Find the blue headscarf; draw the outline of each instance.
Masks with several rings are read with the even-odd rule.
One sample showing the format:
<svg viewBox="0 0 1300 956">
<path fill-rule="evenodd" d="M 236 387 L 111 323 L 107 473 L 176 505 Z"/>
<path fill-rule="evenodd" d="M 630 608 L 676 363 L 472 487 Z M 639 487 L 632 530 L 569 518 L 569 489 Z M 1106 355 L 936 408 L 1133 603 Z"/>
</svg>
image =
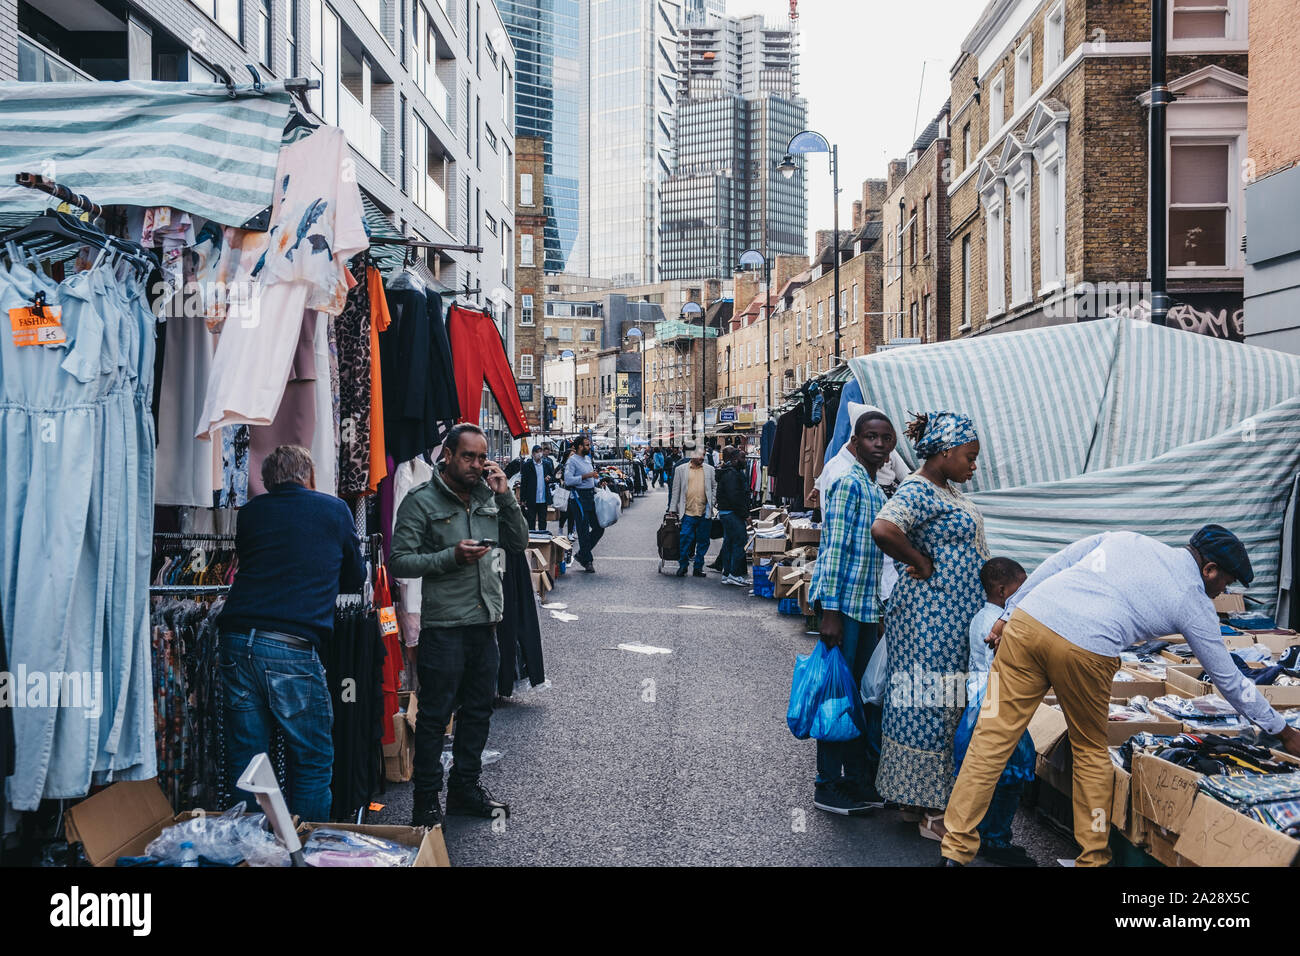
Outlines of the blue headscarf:
<svg viewBox="0 0 1300 956">
<path fill-rule="evenodd" d="M 928 459 L 944 451 L 979 439 L 971 417 L 947 411 L 933 411 L 927 413 L 926 429 L 921 439 L 913 442 L 913 446 L 918 456 L 923 459 Z"/>
</svg>

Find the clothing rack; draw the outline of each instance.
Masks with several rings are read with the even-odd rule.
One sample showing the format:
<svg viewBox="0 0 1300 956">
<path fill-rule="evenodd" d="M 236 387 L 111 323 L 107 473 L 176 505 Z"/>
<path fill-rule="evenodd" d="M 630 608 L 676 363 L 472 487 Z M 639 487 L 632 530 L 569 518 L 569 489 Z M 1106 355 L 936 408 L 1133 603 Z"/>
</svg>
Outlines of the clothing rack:
<svg viewBox="0 0 1300 956">
<path fill-rule="evenodd" d="M 18 172 L 13 179 L 17 185 L 41 191 L 88 213 L 95 219 L 100 219 L 104 213 L 103 207 L 95 203 L 83 194 L 76 193 L 67 187 L 43 176 L 27 172 Z"/>
<path fill-rule="evenodd" d="M 153 536 L 155 540 L 192 541 L 213 541 L 233 543 L 235 539 L 235 534 L 210 533 L 160 532 L 155 532 Z"/>
<path fill-rule="evenodd" d="M 396 245 L 411 248 L 420 248 L 438 251 L 459 252 L 479 254 L 485 251 L 482 246 L 463 244 L 455 244 L 431 242 L 402 236 L 371 236 L 369 240 L 371 245 Z"/>
<path fill-rule="evenodd" d="M 149 591 L 150 596 L 220 596 L 229 593 L 230 585 L 166 585 L 164 586 L 150 586 Z"/>
</svg>

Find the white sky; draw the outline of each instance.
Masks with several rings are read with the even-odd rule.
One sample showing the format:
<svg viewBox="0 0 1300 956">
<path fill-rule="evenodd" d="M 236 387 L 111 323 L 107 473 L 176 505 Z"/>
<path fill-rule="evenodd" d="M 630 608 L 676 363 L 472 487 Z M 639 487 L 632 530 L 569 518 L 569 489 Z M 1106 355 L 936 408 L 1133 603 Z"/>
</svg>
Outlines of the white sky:
<svg viewBox="0 0 1300 956">
<path fill-rule="evenodd" d="M 949 95 L 949 70 L 957 58 L 961 44 L 986 6 L 986 0 L 799 0 L 800 92 L 808 102 L 808 125 L 840 148 L 840 229 L 851 226 L 852 202 L 861 196 L 861 182 L 868 178 L 885 178 L 889 158 L 901 158 Z M 825 156 L 809 156 L 809 252 L 817 230 L 832 228 L 831 181 Z M 727 0 L 728 15 L 763 14 L 767 20 L 788 21 L 789 0 Z"/>
</svg>

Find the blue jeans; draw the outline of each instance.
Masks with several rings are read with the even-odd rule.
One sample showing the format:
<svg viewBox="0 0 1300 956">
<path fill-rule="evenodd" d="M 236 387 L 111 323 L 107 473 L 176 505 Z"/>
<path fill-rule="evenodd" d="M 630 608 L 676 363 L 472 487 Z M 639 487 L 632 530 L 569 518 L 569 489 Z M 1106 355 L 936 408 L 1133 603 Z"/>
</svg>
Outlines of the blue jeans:
<svg viewBox="0 0 1300 956">
<path fill-rule="evenodd" d="M 817 772 L 816 785 L 818 789 L 841 780 L 862 787 L 874 783 L 880 754 L 881 736 L 881 710 L 880 706 L 863 704 L 868 733 L 848 741 L 817 741 Z M 860 687 L 863 676 L 879 639 L 879 624 L 859 621 L 846 615 L 841 615 L 843 635 L 840 649 L 854 676 L 855 685 Z"/>
<path fill-rule="evenodd" d="M 981 845 L 987 847 L 1006 847 L 1012 844 L 1012 822 L 1020 802 L 1025 782 L 1018 780 L 1008 782 L 999 782 L 984 818 L 977 828 L 981 838 Z"/>
<path fill-rule="evenodd" d="M 719 513 L 723 525 L 724 535 L 722 546 L 722 570 L 724 574 L 743 578 L 747 572 L 745 555 L 746 525 L 743 516 L 733 511 L 723 511 Z"/>
<path fill-rule="evenodd" d="M 257 637 L 251 634 L 223 632 L 220 641 L 220 666 L 224 689 L 224 708 L 227 767 L 231 789 L 254 756 L 269 750 L 273 727 L 279 727 L 285 739 L 288 776 L 286 799 L 290 812 L 309 822 L 327 822 L 331 819 L 333 758 L 332 707 L 324 668 L 314 649 L 295 647 L 280 641 Z M 260 810 L 253 795 L 241 790 L 250 811 Z"/>
<path fill-rule="evenodd" d="M 710 543 L 711 522 L 707 517 L 686 515 L 681 518 L 679 545 L 679 569 L 685 569 L 692 558 L 692 552 L 694 552 L 694 569 L 702 571 Z"/>
</svg>

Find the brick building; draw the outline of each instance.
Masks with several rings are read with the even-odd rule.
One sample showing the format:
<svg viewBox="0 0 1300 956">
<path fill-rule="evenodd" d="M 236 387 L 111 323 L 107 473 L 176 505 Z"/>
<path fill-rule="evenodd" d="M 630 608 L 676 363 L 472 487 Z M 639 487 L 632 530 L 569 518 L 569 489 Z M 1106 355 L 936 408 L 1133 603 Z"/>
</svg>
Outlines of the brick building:
<svg viewBox="0 0 1300 956">
<path fill-rule="evenodd" d="M 887 346 L 947 340 L 950 334 L 949 297 L 949 214 L 948 189 L 950 166 L 949 104 L 945 104 L 937 116 L 931 121 L 903 160 L 895 160 L 889 165 L 888 194 L 883 201 L 883 227 L 887 262 L 884 279 L 883 340 Z"/>
<path fill-rule="evenodd" d="M 682 440 L 699 434 L 702 408 L 708 408 L 718 395 L 717 357 L 719 344 L 719 329 L 728 327 L 733 311 L 732 299 L 720 299 L 705 308 L 703 323 L 669 319 L 656 326 L 652 336 L 646 340 L 644 358 L 646 377 L 643 392 L 646 409 L 645 437 L 653 444 L 680 444 Z"/>
<path fill-rule="evenodd" d="M 953 336 L 1046 326 L 1114 314 L 1148 314 L 1148 91 L 1150 72 L 1150 8 L 1148 0 L 991 0 L 965 41 L 951 72 L 952 141 L 950 311 Z M 1168 110 L 1169 202 L 1169 290 L 1174 303 L 1169 324 L 1224 337 L 1241 339 L 1244 208 L 1239 168 L 1247 155 L 1246 105 L 1247 71 L 1246 0 L 1227 0 L 1213 8 L 1171 9 L 1168 75 L 1177 100 Z"/>
<path fill-rule="evenodd" d="M 791 282 L 808 268 L 808 257 L 796 255 L 777 255 L 771 263 L 771 284 L 765 305 L 763 284 L 765 271 L 757 269 L 735 274 L 733 281 L 738 305 L 718 342 L 718 405 L 740 406 L 757 413 L 758 421 L 766 420 L 765 410 L 768 406 L 767 330 L 770 323 L 773 342 L 771 392 L 773 404 L 779 404 L 782 393 L 782 368 L 779 345 L 781 327 L 775 316 L 774 308 Z M 773 320 L 768 322 L 769 311 Z"/>
<path fill-rule="evenodd" d="M 539 319 L 545 316 L 544 248 L 547 217 L 544 206 L 545 141 L 539 137 L 516 137 L 515 229 L 520 239 L 515 248 L 515 266 L 516 280 L 512 363 L 527 421 L 535 432 L 540 429 L 543 410 L 543 364 L 546 353 L 545 326 Z"/>
<path fill-rule="evenodd" d="M 1292 0 L 1253 0 L 1250 11 L 1250 69 L 1251 87 L 1248 106 L 1248 130 L 1252 167 L 1247 169 L 1246 205 L 1249 227 L 1245 281 L 1245 329 L 1247 342 L 1300 354 L 1300 233 L 1295 226 L 1300 212 L 1300 87 L 1294 64 L 1296 50 L 1300 48 L 1300 17 Z"/>
</svg>

